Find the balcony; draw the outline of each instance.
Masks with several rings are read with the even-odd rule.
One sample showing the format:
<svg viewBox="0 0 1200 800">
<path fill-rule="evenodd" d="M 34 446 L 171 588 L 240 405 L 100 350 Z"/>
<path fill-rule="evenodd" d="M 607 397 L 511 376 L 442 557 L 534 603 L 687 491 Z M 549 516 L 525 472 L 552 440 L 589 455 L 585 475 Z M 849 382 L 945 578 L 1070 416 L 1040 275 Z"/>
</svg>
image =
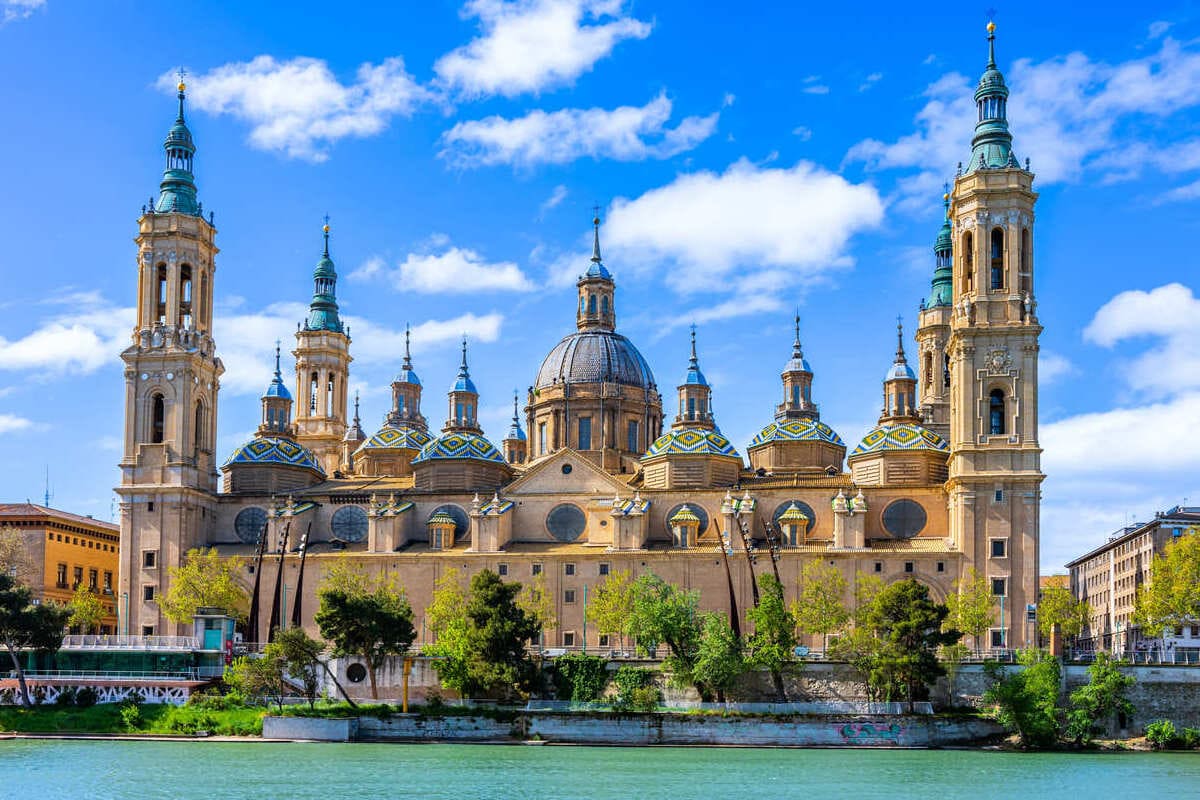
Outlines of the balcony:
<svg viewBox="0 0 1200 800">
<path fill-rule="evenodd" d="M 150 636 L 115 634 L 72 634 L 64 637 L 62 646 L 63 650 L 110 650 L 175 651 L 193 651 L 200 649 L 200 640 L 194 637 L 184 636 Z"/>
</svg>

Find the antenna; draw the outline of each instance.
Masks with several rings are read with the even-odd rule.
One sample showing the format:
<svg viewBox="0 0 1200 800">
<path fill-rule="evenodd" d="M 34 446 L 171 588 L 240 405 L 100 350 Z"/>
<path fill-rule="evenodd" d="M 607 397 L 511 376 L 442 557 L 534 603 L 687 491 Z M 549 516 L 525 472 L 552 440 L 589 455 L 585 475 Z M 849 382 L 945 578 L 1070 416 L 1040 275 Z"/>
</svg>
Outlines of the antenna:
<svg viewBox="0 0 1200 800">
<path fill-rule="evenodd" d="M 47 464 L 45 470 L 44 497 L 44 506 L 49 508 L 52 496 L 50 489 L 49 474 L 49 469 Z"/>
</svg>

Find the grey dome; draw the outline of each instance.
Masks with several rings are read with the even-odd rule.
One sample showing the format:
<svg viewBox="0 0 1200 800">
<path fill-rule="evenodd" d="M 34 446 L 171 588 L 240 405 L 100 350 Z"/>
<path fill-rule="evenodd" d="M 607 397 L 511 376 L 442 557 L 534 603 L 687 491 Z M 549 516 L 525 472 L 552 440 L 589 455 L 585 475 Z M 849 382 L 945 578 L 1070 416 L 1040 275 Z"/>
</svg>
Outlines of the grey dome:
<svg viewBox="0 0 1200 800">
<path fill-rule="evenodd" d="M 650 366 L 637 349 L 626 337 L 611 331 L 592 330 L 578 332 L 568 335 L 557 344 L 542 363 L 536 379 L 536 388 L 545 388 L 566 383 L 598 383 L 607 381 L 654 390 L 656 385 Z"/>
</svg>

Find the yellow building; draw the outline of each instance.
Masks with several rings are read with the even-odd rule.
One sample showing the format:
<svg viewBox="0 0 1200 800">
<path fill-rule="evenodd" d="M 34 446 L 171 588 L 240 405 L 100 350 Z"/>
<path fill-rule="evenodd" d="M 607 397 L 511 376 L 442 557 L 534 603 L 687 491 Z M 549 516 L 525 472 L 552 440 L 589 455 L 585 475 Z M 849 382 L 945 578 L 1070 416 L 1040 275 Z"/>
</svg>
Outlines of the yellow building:
<svg viewBox="0 0 1200 800">
<path fill-rule="evenodd" d="M 29 570 L 25 578 L 39 601 L 70 602 L 77 587 L 86 586 L 102 599 L 106 613 L 100 624 L 100 633 L 116 633 L 119 609 L 115 589 L 119 567 L 118 550 L 120 530 L 118 525 L 30 503 L 0 504 L 0 527 L 19 531 L 24 541 Z"/>
</svg>

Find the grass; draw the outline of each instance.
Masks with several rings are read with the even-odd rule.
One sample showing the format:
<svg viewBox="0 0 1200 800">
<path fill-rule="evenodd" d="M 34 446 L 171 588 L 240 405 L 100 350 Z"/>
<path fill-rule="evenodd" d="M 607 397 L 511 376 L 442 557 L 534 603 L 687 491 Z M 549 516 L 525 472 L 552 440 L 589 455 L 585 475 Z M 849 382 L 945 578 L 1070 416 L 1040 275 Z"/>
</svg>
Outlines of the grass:
<svg viewBox="0 0 1200 800">
<path fill-rule="evenodd" d="M 124 710 L 135 707 L 121 704 L 101 704 L 87 708 L 45 706 L 28 709 L 9 707 L 0 707 L 0 731 L 32 733 L 146 734 L 169 735 L 192 735 L 199 731 L 206 731 L 213 735 L 238 736 L 261 736 L 263 716 L 268 712 L 263 708 L 245 707 L 214 710 L 201 707 L 148 704 L 137 706 L 138 713 L 134 714 Z"/>
</svg>

